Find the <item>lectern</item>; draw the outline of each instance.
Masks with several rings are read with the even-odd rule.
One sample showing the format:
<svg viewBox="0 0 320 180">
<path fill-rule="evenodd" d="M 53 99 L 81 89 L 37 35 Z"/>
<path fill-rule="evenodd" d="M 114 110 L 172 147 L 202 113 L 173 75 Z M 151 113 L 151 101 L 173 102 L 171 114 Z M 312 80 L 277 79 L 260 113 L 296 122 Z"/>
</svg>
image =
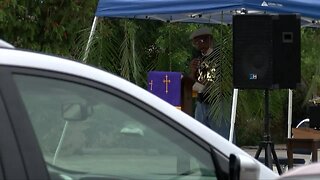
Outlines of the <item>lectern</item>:
<svg viewBox="0 0 320 180">
<path fill-rule="evenodd" d="M 148 91 L 156 95 L 174 106 L 183 111 L 187 114 L 191 116 L 193 115 L 192 96 L 192 92 L 193 80 L 189 77 L 184 75 L 180 72 L 153 71 L 148 72 Z"/>
<path fill-rule="evenodd" d="M 181 88 L 181 110 L 185 112 L 187 114 L 191 116 L 193 116 L 193 107 L 192 87 L 194 83 L 194 80 L 188 76 L 184 76 L 182 77 Z"/>
</svg>

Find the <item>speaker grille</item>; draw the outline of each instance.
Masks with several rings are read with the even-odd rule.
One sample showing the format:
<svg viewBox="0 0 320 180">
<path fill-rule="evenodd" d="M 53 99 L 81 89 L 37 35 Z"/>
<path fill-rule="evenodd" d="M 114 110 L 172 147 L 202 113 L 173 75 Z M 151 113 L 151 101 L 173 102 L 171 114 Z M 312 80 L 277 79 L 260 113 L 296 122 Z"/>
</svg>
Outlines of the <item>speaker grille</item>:
<svg viewBox="0 0 320 180">
<path fill-rule="evenodd" d="M 233 23 L 233 30 L 234 62 L 234 69 L 233 73 L 234 81 L 234 88 L 253 88 L 260 89 L 268 88 L 272 85 L 273 79 L 272 72 L 273 68 L 273 64 L 271 60 L 273 57 L 273 52 L 272 45 L 273 47 L 272 36 L 272 17 L 268 15 L 243 15 L 239 16 L 234 16 Z"/>
<path fill-rule="evenodd" d="M 257 89 L 286 88 L 292 88 L 296 87 L 297 82 L 300 82 L 301 73 L 300 70 L 300 19 L 295 15 L 270 15 L 264 14 L 262 15 L 235 15 L 233 18 L 233 80 L 234 88 L 243 89 Z"/>
</svg>

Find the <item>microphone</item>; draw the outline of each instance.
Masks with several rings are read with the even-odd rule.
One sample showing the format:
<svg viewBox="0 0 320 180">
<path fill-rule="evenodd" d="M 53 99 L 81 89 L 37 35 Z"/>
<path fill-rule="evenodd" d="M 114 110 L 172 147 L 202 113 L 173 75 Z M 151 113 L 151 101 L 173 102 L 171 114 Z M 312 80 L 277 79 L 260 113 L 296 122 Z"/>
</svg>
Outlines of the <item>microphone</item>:
<svg viewBox="0 0 320 180">
<path fill-rule="evenodd" d="M 201 58 L 202 54 L 201 55 L 201 51 L 194 49 L 193 48 L 192 55 L 192 59 L 197 58 Z"/>
</svg>

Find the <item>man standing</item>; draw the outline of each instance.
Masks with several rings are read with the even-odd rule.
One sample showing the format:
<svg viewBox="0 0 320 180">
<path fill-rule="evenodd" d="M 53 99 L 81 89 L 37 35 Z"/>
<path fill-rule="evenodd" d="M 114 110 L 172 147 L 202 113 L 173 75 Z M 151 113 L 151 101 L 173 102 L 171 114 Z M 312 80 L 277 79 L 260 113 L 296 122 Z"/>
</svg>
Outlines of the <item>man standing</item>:
<svg viewBox="0 0 320 180">
<path fill-rule="evenodd" d="M 191 60 L 190 65 L 191 79 L 192 77 L 194 81 L 193 90 L 197 92 L 197 98 L 195 112 L 195 119 L 212 129 L 219 134 L 227 139 L 228 139 L 229 135 L 229 128 L 230 130 L 229 122 L 224 122 L 226 121 L 218 118 L 213 120 L 212 116 L 209 111 L 210 111 L 209 95 L 210 91 L 214 91 L 214 89 L 208 89 L 212 83 L 221 83 L 216 76 L 216 70 L 220 64 L 217 61 L 218 55 L 214 49 L 214 41 L 212 33 L 210 29 L 206 28 L 200 28 L 192 33 L 190 36 L 193 45 L 199 52 L 199 57 L 195 57 Z"/>
</svg>

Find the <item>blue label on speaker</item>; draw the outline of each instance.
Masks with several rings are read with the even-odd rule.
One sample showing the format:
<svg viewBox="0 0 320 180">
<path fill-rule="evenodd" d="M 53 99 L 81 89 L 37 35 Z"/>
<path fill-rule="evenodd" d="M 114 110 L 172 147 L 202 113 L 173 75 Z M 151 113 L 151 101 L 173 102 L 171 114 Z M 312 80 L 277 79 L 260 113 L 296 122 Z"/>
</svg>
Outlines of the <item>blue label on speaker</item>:
<svg viewBox="0 0 320 180">
<path fill-rule="evenodd" d="M 249 74 L 249 79 L 252 80 L 256 80 L 257 78 L 257 74 Z"/>
</svg>

